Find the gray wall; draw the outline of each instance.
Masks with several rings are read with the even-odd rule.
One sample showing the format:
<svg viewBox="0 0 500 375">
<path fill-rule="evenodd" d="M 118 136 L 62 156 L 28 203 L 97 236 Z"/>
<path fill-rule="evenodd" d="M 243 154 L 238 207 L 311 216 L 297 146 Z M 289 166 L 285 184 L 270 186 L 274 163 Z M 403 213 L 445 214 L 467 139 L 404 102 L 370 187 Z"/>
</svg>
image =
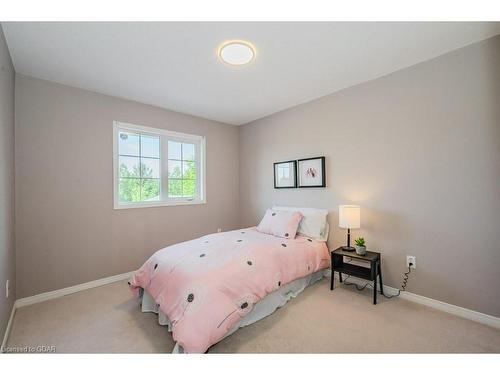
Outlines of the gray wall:
<svg viewBox="0 0 500 375">
<path fill-rule="evenodd" d="M 417 256 L 417 270 L 411 274 L 408 291 L 500 317 L 500 37 L 496 37 L 417 65 L 276 114 L 241 127 L 240 135 L 240 188 L 242 225 L 256 225 L 266 209 L 273 204 L 329 208 L 332 231 L 329 242 L 330 249 L 345 243 L 345 232 L 338 227 L 338 204 L 360 204 L 362 208 L 362 229 L 354 232 L 354 236 L 365 236 L 369 249 L 381 250 L 385 283 L 400 287 L 406 254 Z M 273 190 L 272 162 L 310 157 L 324 155 L 327 159 L 327 189 Z"/>
<path fill-rule="evenodd" d="M 15 73 L 5 41 L 2 29 L 0 25 L 0 341 L 4 334 L 15 298 L 15 264 L 14 241 L 14 101 Z M 11 287 L 11 294 L 7 300 L 5 296 L 5 285 L 7 280 L 10 280 Z"/>
<path fill-rule="evenodd" d="M 190 239 L 215 231 L 220 227 L 226 230 L 239 226 L 238 128 L 137 103 L 18 75 L 16 79 L 16 225 L 17 281 L 19 298 L 137 269 L 153 252 L 170 244 Z M 113 120 L 196 134 L 206 136 L 207 168 L 207 204 L 201 205 L 113 210 L 112 133 Z"/>
</svg>

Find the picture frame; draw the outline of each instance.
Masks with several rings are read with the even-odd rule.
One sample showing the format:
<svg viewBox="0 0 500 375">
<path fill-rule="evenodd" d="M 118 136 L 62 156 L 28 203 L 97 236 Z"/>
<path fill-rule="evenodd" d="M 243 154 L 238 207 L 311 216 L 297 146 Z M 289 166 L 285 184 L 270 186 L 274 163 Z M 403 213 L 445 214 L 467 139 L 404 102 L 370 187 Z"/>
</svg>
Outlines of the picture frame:
<svg viewBox="0 0 500 375">
<path fill-rule="evenodd" d="M 277 162 L 273 164 L 274 182 L 274 189 L 293 188 L 297 187 L 297 160 L 291 160 L 289 161 Z"/>
<path fill-rule="evenodd" d="M 298 188 L 303 188 L 326 187 L 325 156 L 317 157 L 302 159 L 298 159 L 297 170 L 297 174 Z"/>
</svg>

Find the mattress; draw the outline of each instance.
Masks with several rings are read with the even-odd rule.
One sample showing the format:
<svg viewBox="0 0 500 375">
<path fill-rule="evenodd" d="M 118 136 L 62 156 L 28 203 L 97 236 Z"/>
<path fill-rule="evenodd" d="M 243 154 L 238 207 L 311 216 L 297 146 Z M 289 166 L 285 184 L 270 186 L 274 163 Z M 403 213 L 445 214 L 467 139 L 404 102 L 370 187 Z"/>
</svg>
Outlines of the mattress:
<svg viewBox="0 0 500 375">
<path fill-rule="evenodd" d="M 231 329 L 221 340 L 221 341 L 235 332 L 240 328 L 250 325 L 270 315 L 279 308 L 283 306 L 290 300 L 296 297 L 307 287 L 317 282 L 323 278 L 324 271 L 318 271 L 305 277 L 300 278 L 287 284 L 282 286 L 277 290 L 269 294 L 254 305 L 252 310 L 235 325 Z M 157 304 L 151 295 L 146 291 L 142 290 L 140 298 L 141 312 L 152 312 L 158 314 L 158 323 L 163 326 L 167 326 L 169 332 L 172 332 L 172 326 L 170 321 L 166 315 L 159 309 Z M 176 343 L 172 353 L 184 353 L 184 349 L 180 345 Z"/>
</svg>

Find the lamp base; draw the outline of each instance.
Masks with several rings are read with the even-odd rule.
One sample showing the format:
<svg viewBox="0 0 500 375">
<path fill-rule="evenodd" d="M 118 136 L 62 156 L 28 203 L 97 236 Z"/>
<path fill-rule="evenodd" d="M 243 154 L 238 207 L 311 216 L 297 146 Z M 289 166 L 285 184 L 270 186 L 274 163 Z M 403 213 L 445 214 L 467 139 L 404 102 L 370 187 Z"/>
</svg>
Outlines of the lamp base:
<svg viewBox="0 0 500 375">
<path fill-rule="evenodd" d="M 355 251 L 355 248 L 350 246 L 342 246 L 342 250 L 344 251 L 351 252 Z"/>
</svg>

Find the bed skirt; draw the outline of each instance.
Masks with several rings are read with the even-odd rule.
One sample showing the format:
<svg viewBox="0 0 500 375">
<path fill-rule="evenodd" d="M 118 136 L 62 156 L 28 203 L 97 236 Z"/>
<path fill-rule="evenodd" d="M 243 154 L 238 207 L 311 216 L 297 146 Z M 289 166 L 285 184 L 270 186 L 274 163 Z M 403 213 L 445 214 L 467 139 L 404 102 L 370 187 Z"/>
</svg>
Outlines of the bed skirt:
<svg viewBox="0 0 500 375">
<path fill-rule="evenodd" d="M 221 340 L 235 332 L 240 328 L 256 322 L 272 314 L 277 309 L 285 305 L 290 299 L 294 298 L 298 295 L 308 286 L 322 279 L 324 270 L 320 270 L 312 274 L 284 285 L 279 289 L 271 293 L 255 304 L 251 312 L 244 316 Z M 158 321 L 160 325 L 167 326 L 169 333 L 172 329 L 169 318 L 162 312 L 158 308 L 157 304 L 147 291 L 141 290 L 139 301 L 141 302 L 141 306 L 142 312 L 153 312 L 158 314 Z M 184 353 L 183 348 L 176 343 L 172 353 Z"/>
</svg>

